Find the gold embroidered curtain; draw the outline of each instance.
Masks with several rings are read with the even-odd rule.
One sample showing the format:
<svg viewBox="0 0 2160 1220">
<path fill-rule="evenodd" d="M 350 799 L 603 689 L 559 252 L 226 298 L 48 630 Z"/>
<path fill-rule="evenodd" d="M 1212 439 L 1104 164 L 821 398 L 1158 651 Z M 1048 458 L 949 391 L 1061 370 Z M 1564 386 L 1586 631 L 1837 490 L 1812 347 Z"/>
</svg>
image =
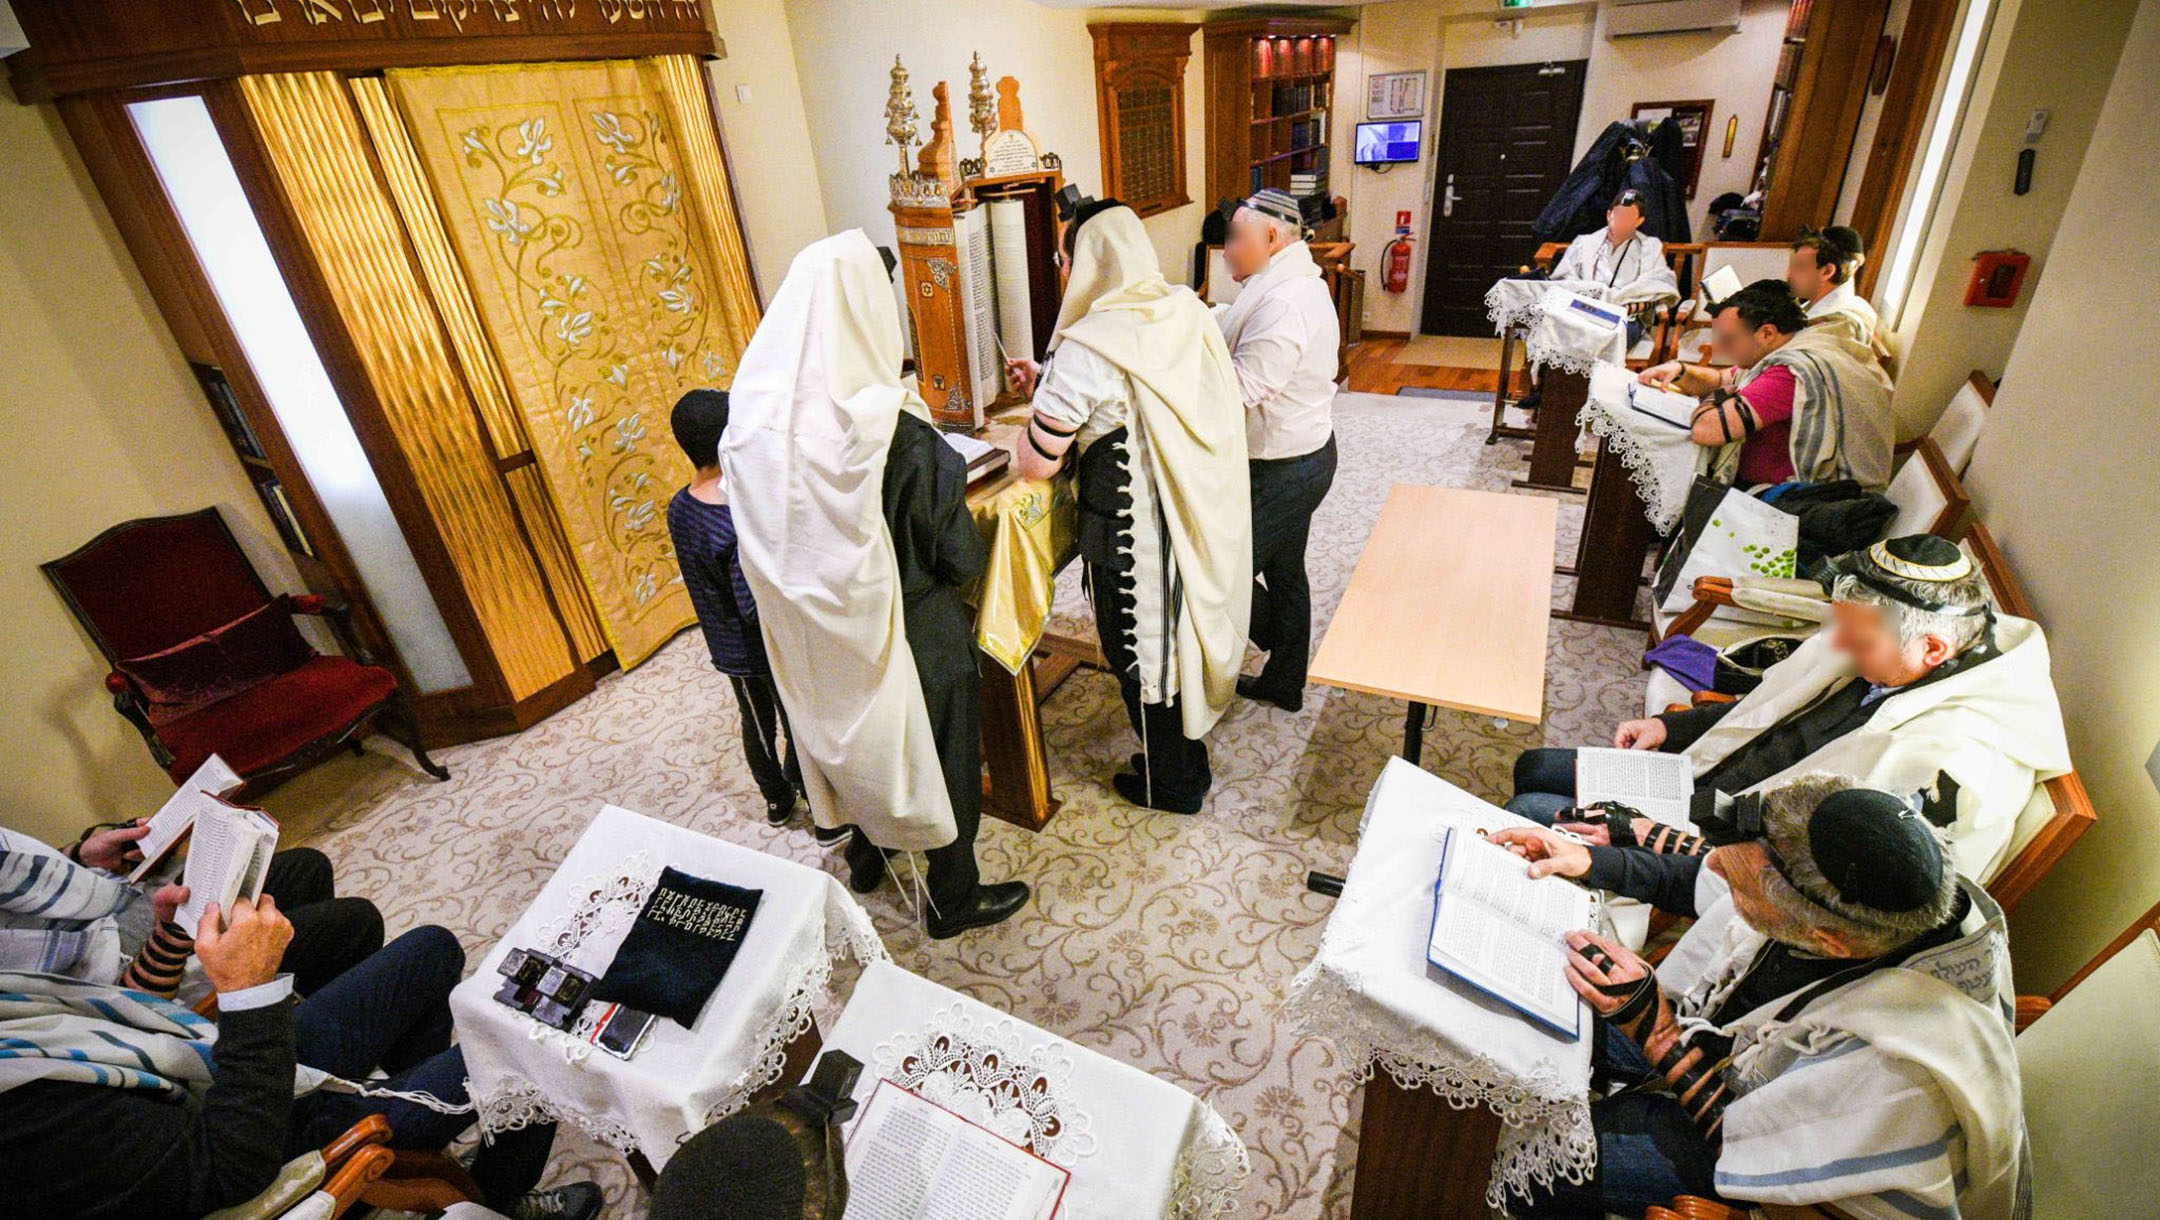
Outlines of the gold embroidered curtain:
<svg viewBox="0 0 2160 1220">
<path fill-rule="evenodd" d="M 391 71 L 386 75 L 426 174 L 601 620 L 622 666 L 633 666 L 694 619 L 665 527 L 665 503 L 689 472 L 669 433 L 668 412 L 681 393 L 693 387 L 726 388 L 758 317 L 698 68 L 688 59 L 670 59 Z"/>
</svg>

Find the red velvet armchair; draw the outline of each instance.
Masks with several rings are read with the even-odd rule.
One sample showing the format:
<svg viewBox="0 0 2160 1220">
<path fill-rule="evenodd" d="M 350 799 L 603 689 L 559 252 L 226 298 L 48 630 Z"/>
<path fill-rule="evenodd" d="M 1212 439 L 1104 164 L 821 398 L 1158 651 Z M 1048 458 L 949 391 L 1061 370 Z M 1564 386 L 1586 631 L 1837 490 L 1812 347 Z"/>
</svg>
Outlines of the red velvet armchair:
<svg viewBox="0 0 2160 1220">
<path fill-rule="evenodd" d="M 117 711 L 139 730 L 155 760 L 178 784 L 214 752 L 246 779 L 251 792 L 268 788 L 342 747 L 358 752 L 364 732 L 379 718 L 402 730 L 420 766 L 439 781 L 449 772 L 431 760 L 420 743 L 416 721 L 391 671 L 374 664 L 351 630 L 346 607 L 320 595 L 270 594 L 214 506 L 191 513 L 122 522 L 42 569 L 112 666 L 104 681 Z M 348 655 L 317 654 L 292 621 L 299 614 L 325 618 Z"/>
</svg>

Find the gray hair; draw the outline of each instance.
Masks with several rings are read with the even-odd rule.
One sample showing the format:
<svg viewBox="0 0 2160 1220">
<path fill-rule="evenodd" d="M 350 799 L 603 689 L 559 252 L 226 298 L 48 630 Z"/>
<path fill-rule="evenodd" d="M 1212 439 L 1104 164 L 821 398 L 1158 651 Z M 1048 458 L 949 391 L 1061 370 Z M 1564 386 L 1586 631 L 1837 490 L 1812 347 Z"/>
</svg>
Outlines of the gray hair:
<svg viewBox="0 0 2160 1220">
<path fill-rule="evenodd" d="M 1241 204 L 1237 210 L 1256 219 L 1267 229 L 1271 239 L 1278 239 L 1287 244 L 1293 244 L 1303 239 L 1302 227 L 1245 204 Z"/>
<path fill-rule="evenodd" d="M 1908 647 L 1931 635 L 1949 646 L 1953 655 L 1961 654 L 1980 641 L 1987 625 L 1987 615 L 1975 613 L 1962 614 L 1931 611 L 1894 598 L 1848 574 L 1837 577 L 1832 595 L 1834 601 L 1877 607 L 1903 644 Z M 1921 599 L 1957 607 L 1986 607 L 1987 599 L 1982 576 L 1977 569 L 1949 582 L 1915 581 L 1886 572 L 1871 573 L 1873 578 Z"/>
<path fill-rule="evenodd" d="M 1878 956 L 1944 924 L 1955 906 L 1958 882 L 1955 870 L 1946 866 L 1935 900 L 1914 911 L 1885 911 L 1846 902 L 1819 868 L 1808 845 L 1809 826 L 1815 810 L 1826 798 L 1845 790 L 1868 786 L 1852 776 L 1811 772 L 1763 794 L 1764 831 L 1784 865 L 1784 871 L 1766 859 L 1757 881 L 1765 898 L 1778 914 L 1757 930 L 1772 939 L 1800 948 L 1812 948 L 1806 933 L 1817 929 L 1831 933 L 1856 956 Z"/>
</svg>

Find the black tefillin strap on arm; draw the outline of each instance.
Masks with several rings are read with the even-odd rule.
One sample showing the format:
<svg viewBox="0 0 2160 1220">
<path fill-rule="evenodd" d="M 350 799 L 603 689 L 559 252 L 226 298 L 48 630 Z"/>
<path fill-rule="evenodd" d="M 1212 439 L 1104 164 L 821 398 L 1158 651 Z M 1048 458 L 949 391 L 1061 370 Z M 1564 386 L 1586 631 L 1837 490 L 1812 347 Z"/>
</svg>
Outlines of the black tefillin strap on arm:
<svg viewBox="0 0 2160 1220">
<path fill-rule="evenodd" d="M 1713 392 L 1709 401 L 1699 408 L 1691 420 L 1691 425 L 1706 412 L 1713 413 L 1721 431 L 1722 443 L 1728 444 L 1747 439 L 1760 429 L 1761 424 L 1752 407 L 1736 392 L 1721 387 Z M 1740 422 L 1740 434 L 1735 437 L 1731 420 L 1723 408 L 1728 404 L 1733 405 Z"/>
<path fill-rule="evenodd" d="M 1654 823 L 1647 836 L 1638 838 L 1635 831 L 1635 820 L 1647 818 L 1639 810 L 1621 803 L 1608 801 L 1563 812 L 1555 821 L 1577 821 L 1590 825 L 1601 825 L 1606 828 L 1610 845 L 1617 848 L 1640 848 L 1663 854 L 1706 855 L 1712 845 L 1702 838 L 1661 823 Z"/>
<path fill-rule="evenodd" d="M 1722 1074 L 1731 1062 L 1730 1041 L 1717 1035 L 1681 1036 L 1651 1065 L 1670 1092 L 1678 1100 L 1707 1139 L 1716 1139 L 1731 1094 Z M 1620 1008 L 1607 1015 L 1608 1024 L 1643 1046 L 1663 1003 L 1654 972 L 1627 982 L 1592 984 L 1602 995 L 1625 999 Z M 1593 944 L 1584 950 L 1584 956 L 1602 971 L 1608 971 L 1616 964 L 1603 949 Z M 1681 1066 L 1696 1049 L 1702 1052 L 1694 1062 Z"/>
</svg>

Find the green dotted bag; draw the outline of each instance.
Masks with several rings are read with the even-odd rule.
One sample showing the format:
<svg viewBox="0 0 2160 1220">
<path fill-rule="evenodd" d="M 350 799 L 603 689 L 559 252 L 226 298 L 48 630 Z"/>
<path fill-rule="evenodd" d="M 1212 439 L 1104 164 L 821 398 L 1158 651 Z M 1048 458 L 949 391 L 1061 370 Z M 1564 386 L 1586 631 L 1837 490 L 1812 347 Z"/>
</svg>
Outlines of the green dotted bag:
<svg viewBox="0 0 2160 1220">
<path fill-rule="evenodd" d="M 1693 603 L 1693 583 L 1701 577 L 1791 577 L 1796 576 L 1800 519 L 1737 488 L 1698 475 L 1680 524 L 1681 536 L 1660 565 L 1654 588 L 1665 613 L 1679 613 Z"/>
</svg>

